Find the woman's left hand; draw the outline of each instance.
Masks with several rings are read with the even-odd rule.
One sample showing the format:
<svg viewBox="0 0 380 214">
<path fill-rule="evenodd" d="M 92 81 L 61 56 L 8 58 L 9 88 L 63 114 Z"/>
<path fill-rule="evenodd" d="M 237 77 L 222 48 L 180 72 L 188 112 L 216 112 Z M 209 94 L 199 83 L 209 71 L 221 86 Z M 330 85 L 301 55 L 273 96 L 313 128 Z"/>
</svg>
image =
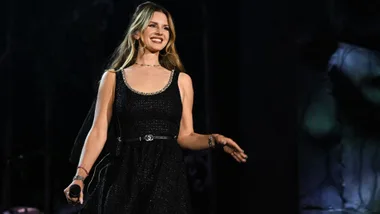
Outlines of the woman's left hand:
<svg viewBox="0 0 380 214">
<path fill-rule="evenodd" d="M 231 154 L 231 155 L 236 161 L 241 162 L 246 162 L 248 157 L 244 152 L 238 145 L 238 144 L 231 139 L 222 135 L 218 134 L 213 134 L 214 140 L 215 138 L 215 145 L 217 146 L 216 144 L 220 144 L 223 145 L 223 149 L 226 153 Z"/>
</svg>

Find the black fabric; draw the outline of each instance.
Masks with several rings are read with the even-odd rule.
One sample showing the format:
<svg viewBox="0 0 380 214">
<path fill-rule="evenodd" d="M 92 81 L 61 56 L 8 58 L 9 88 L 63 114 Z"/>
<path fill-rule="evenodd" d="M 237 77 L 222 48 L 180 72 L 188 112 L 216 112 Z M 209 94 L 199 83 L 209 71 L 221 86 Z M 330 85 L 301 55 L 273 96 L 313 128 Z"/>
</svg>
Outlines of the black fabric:
<svg viewBox="0 0 380 214">
<path fill-rule="evenodd" d="M 113 121 L 109 131 L 110 136 L 106 143 L 107 147 L 98 161 L 91 175 L 92 179 L 88 181 L 85 193 L 86 202 L 81 213 L 103 214 L 187 214 L 191 213 L 191 206 L 184 161 L 182 151 L 176 139 L 165 139 L 137 142 L 126 142 L 122 140 L 151 134 L 161 136 L 178 136 L 180 121 L 182 113 L 182 105 L 178 85 L 179 72 L 173 71 L 170 80 L 164 90 L 153 94 L 143 94 L 132 89 L 126 82 L 122 73 L 118 72 L 116 76 L 116 87 L 113 114 Z M 76 147 L 84 143 L 77 143 L 84 140 L 92 122 L 93 112 L 90 111 L 78 137 Z M 119 146 L 117 138 L 120 133 L 123 144 Z M 72 157 L 77 157 L 78 152 L 75 148 Z"/>
<path fill-rule="evenodd" d="M 143 141 L 150 141 L 156 139 L 162 139 L 169 140 L 176 139 L 176 136 L 156 136 L 150 135 L 152 136 L 143 136 L 136 138 L 125 139 L 124 142 L 131 142 L 140 141 L 138 142 Z"/>
</svg>

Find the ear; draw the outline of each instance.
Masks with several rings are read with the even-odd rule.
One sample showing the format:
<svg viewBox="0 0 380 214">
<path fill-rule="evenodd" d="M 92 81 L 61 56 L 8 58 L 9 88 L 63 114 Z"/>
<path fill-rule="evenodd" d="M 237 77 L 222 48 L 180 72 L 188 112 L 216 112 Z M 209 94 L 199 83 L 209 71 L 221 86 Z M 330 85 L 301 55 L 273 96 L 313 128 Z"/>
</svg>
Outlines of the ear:
<svg viewBox="0 0 380 214">
<path fill-rule="evenodd" d="M 135 32 L 133 35 L 133 36 L 135 40 L 139 40 L 140 38 L 140 32 L 138 31 L 139 32 Z"/>
</svg>

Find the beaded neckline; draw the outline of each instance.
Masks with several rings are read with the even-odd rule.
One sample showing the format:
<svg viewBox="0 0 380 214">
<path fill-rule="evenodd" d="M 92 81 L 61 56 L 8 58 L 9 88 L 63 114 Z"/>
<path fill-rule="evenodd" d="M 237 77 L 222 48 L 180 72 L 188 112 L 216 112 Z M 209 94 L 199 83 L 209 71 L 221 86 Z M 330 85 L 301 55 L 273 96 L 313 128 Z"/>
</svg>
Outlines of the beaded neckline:
<svg viewBox="0 0 380 214">
<path fill-rule="evenodd" d="M 122 75 L 124 84 L 132 91 L 137 94 L 143 95 L 146 96 L 159 94 L 163 92 L 171 85 L 173 78 L 174 74 L 174 70 L 171 70 L 171 72 L 168 83 L 161 89 L 157 91 L 153 92 L 143 92 L 133 89 L 128 83 L 126 79 L 124 74 L 124 70 L 121 70 Z"/>
</svg>

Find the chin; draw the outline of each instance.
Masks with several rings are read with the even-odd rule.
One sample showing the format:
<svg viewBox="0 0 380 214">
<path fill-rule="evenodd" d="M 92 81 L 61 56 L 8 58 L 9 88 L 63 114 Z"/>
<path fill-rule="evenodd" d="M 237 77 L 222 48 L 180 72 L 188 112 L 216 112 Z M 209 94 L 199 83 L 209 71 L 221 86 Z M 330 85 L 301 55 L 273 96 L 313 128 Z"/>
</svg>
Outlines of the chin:
<svg viewBox="0 0 380 214">
<path fill-rule="evenodd" d="M 151 42 L 148 46 L 148 49 L 152 52 L 158 52 L 164 49 L 167 43 L 156 44 L 154 43 L 152 44 Z"/>
<path fill-rule="evenodd" d="M 164 49 L 164 47 L 160 48 L 155 47 L 157 48 L 152 47 L 148 49 L 150 50 L 149 51 L 152 53 L 156 53 L 159 52 Z"/>
</svg>

